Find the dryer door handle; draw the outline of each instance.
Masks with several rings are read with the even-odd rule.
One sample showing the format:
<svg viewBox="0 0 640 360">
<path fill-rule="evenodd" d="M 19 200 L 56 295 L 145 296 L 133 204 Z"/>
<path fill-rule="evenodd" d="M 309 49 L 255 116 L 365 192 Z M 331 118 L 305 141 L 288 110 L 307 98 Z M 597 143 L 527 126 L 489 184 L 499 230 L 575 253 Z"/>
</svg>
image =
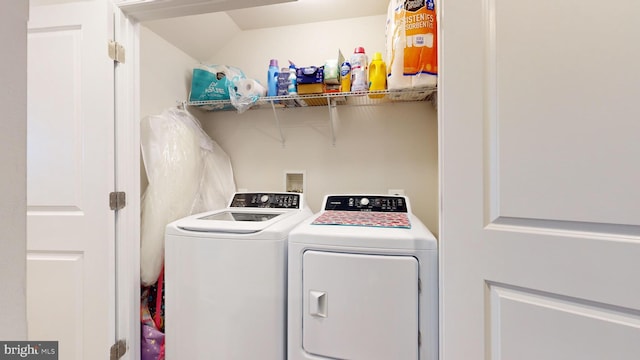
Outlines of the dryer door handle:
<svg viewBox="0 0 640 360">
<path fill-rule="evenodd" d="M 310 290 L 309 293 L 309 312 L 311 316 L 322 317 L 326 319 L 327 315 L 328 301 L 327 303 L 328 294 L 322 291 L 318 291 Z"/>
</svg>

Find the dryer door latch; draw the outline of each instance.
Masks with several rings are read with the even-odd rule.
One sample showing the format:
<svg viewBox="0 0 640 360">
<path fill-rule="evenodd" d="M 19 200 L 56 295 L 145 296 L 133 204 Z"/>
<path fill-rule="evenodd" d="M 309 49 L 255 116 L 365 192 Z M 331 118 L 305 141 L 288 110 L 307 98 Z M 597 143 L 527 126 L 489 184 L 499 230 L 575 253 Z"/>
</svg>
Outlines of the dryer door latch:
<svg viewBox="0 0 640 360">
<path fill-rule="evenodd" d="M 313 291 L 313 290 L 309 292 L 309 311 L 310 315 L 317 317 L 321 317 L 326 318 L 327 316 L 327 293 L 320 291 Z"/>
</svg>

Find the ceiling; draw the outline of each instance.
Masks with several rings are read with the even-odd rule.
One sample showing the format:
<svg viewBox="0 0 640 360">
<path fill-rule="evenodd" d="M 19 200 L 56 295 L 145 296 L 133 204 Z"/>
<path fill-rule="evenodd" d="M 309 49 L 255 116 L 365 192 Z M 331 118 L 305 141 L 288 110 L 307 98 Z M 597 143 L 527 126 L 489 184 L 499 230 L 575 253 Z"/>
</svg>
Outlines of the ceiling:
<svg viewBox="0 0 640 360">
<path fill-rule="evenodd" d="M 212 44 L 223 43 L 230 40 L 238 32 L 257 29 L 292 25 L 341 19 L 386 14 L 389 0 L 297 0 L 297 1 L 235 10 L 141 22 L 146 27 L 195 59 L 203 62 L 210 59 L 215 53 L 215 46 L 203 46 L 203 34 L 206 34 L 206 44 Z"/>
</svg>

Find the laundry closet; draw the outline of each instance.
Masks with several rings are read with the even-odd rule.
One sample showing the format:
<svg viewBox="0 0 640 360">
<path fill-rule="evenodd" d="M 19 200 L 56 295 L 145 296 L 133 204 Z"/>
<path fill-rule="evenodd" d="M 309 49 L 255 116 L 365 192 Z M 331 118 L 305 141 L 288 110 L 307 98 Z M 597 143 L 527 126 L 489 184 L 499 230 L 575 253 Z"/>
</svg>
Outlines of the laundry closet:
<svg viewBox="0 0 640 360">
<path fill-rule="evenodd" d="M 253 191 L 285 191 L 286 172 L 304 173 L 305 196 L 313 211 L 318 211 L 323 195 L 330 193 L 385 193 L 400 191 L 411 198 L 415 213 L 437 234 L 438 223 L 437 166 L 437 117 L 434 102 L 425 100 L 400 102 L 376 101 L 364 95 L 330 107 L 326 105 L 273 109 L 267 104 L 240 114 L 236 111 L 203 111 L 196 107 L 186 107 L 201 123 L 203 128 L 227 153 L 231 159 L 237 188 Z M 207 36 L 190 29 L 202 47 L 201 54 L 211 54 L 204 58 L 195 58 L 179 49 L 180 44 L 171 44 L 152 30 L 166 31 L 172 20 L 143 22 L 140 35 L 140 111 L 142 117 L 159 113 L 188 99 L 193 68 L 200 63 L 228 65 L 240 68 L 248 78 L 256 79 L 266 86 L 269 59 L 278 59 L 281 68 L 287 67 L 289 59 L 299 66 L 322 66 L 327 59 L 336 58 L 339 49 L 347 58 L 358 45 L 364 47 L 370 58 L 374 52 L 385 52 L 386 12 L 378 15 L 278 27 L 241 30 L 233 23 L 227 25 L 230 36 L 212 35 L 215 41 L 209 41 Z M 214 14 L 213 21 L 231 21 L 226 14 Z M 197 14 L 192 22 L 202 22 Z M 386 1 L 380 1 L 384 12 Z"/>
<path fill-rule="evenodd" d="M 437 236 L 438 220 L 438 190 L 437 121 L 435 87 L 404 91 L 395 98 L 372 98 L 367 94 L 342 96 L 315 95 L 308 101 L 319 100 L 316 106 L 284 107 L 280 104 L 262 101 L 241 114 L 235 108 L 211 111 L 188 104 L 193 72 L 199 64 L 232 66 L 243 71 L 246 77 L 267 86 L 267 68 L 271 59 L 277 59 L 280 69 L 287 69 L 291 60 L 297 67 L 322 66 L 329 59 L 337 59 L 339 51 L 347 59 L 357 47 L 363 47 L 371 60 L 375 52 L 386 54 L 387 0 L 382 0 L 370 6 L 380 8 L 379 14 L 283 26 L 242 29 L 247 23 L 242 11 L 254 17 L 261 8 L 195 16 L 188 18 L 142 22 L 140 30 L 140 117 L 159 114 L 169 107 L 185 108 L 198 119 L 205 131 L 230 156 L 236 187 L 241 191 L 290 191 L 287 180 L 292 173 L 302 177 L 302 183 L 296 191 L 304 191 L 305 200 L 314 213 L 321 210 L 325 194 L 399 194 L 409 196 L 413 213 Z M 429 326 L 420 322 L 430 354 L 437 357 L 437 335 L 430 329 L 437 328 L 437 260 L 429 266 L 425 263 L 421 265 L 430 276 L 420 276 L 433 301 Z M 177 351 L 176 332 L 178 320 L 167 315 L 167 323 L 173 327 L 166 330 L 170 355 Z M 164 275 L 168 284 L 175 284 L 173 256 L 166 254 Z M 175 292 L 167 285 L 167 314 L 175 314 Z M 203 31 L 193 26 L 181 29 L 176 24 L 203 24 L 205 20 L 225 27 L 208 25 Z M 186 34 L 186 45 L 176 41 L 178 30 Z M 188 302 L 199 309 L 198 302 L 203 296 L 198 293 Z M 207 36 L 198 36 L 195 42 L 188 37 L 214 30 L 209 41 Z M 210 346 L 218 348 L 213 342 L 200 343 L 194 340 L 193 346 Z M 256 345 L 267 359 L 273 353 Z M 417 345 L 414 336 L 405 336 L 409 343 Z M 167 243 L 165 248 L 173 253 L 179 251 Z M 196 258 L 190 257 L 186 261 L 196 267 Z M 220 325 L 209 328 L 212 334 L 220 327 L 231 328 Z M 233 259 L 233 263 L 243 264 L 241 257 Z M 236 25 L 232 16 L 244 20 Z M 279 326 L 272 325 L 272 332 L 278 333 Z M 242 303 L 244 296 L 230 302 Z M 283 17 L 287 10 L 285 3 L 282 8 Z M 244 332 L 256 331 L 254 326 Z M 264 309 L 264 314 L 276 311 Z M 194 49 L 194 42 L 202 49 Z M 417 322 L 417 315 L 409 317 Z M 211 284 L 216 283 L 211 273 Z M 199 316 L 191 313 L 187 318 Z"/>
<path fill-rule="evenodd" d="M 438 110 L 429 101 L 348 106 L 277 109 L 280 129 L 271 109 L 250 110 L 241 115 L 232 111 L 194 112 L 207 132 L 230 154 L 238 188 L 283 187 L 286 170 L 305 171 L 308 202 L 316 212 L 322 193 L 363 191 L 381 193 L 401 188 L 411 199 L 415 214 L 440 238 L 440 356 L 444 359 L 477 359 L 484 355 L 519 358 L 528 353 L 534 358 L 601 358 L 603 349 L 622 349 L 621 358 L 632 358 L 637 349 L 619 340 L 638 337 L 637 327 L 619 325 L 608 312 L 612 309 L 629 323 L 637 323 L 637 286 L 631 296 L 627 286 L 638 281 L 632 275 L 638 253 L 638 195 L 629 179 L 640 179 L 638 167 L 619 160 L 637 158 L 638 111 L 631 106 L 639 94 L 637 68 L 626 53 L 640 54 L 632 14 L 639 6 L 619 3 L 606 8 L 612 16 L 602 17 L 595 1 L 573 3 L 512 1 L 464 2 L 441 1 L 441 59 Z M 290 59 L 300 66 L 320 65 L 340 49 L 346 57 L 357 46 L 363 46 L 369 55 L 384 50 L 385 14 L 310 24 L 240 31 L 227 42 L 215 42 L 218 51 L 198 62 L 236 65 L 249 76 L 265 82 L 269 59 L 278 59 L 281 68 Z M 591 74 L 613 56 L 619 65 L 600 80 L 598 96 L 593 96 Z M 173 105 L 188 94 L 191 58 L 183 59 L 179 88 L 182 93 L 166 100 Z M 171 47 L 146 30 L 142 30 L 141 72 L 149 62 L 162 61 L 158 56 L 145 59 L 145 38 L 156 38 L 157 45 Z M 142 77 L 141 99 L 150 99 L 144 89 L 168 74 L 158 72 Z M 607 24 L 585 45 L 576 29 L 589 32 L 594 23 Z M 602 340 L 593 334 L 609 334 L 606 323 L 616 328 L 615 335 Z M 593 310 L 608 321 L 592 320 Z M 592 259 L 601 259 L 606 266 L 595 266 Z M 142 113 L 161 110 L 142 107 Z M 615 240 L 621 234 L 625 245 Z M 554 339 L 565 338 L 559 346 Z"/>
</svg>

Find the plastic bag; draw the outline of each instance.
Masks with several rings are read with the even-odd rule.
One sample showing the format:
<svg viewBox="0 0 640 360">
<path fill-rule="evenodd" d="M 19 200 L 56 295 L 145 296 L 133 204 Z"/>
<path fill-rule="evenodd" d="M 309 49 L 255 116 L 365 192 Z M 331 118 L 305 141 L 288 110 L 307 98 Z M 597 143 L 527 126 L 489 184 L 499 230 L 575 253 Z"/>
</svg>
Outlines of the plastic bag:
<svg viewBox="0 0 640 360">
<path fill-rule="evenodd" d="M 237 109 L 238 113 L 242 113 L 252 106 L 262 97 L 266 96 L 267 91 L 258 81 L 251 79 L 239 79 L 230 82 L 229 91 L 231 104 Z"/>
<path fill-rule="evenodd" d="M 386 40 L 386 51 L 387 83 L 388 89 L 394 90 L 435 87 L 437 83 L 438 65 L 437 61 L 438 41 L 437 31 L 436 4 L 434 0 L 424 0 L 407 2 L 402 0 L 390 0 L 388 7 L 386 28 L 385 32 Z"/>
<path fill-rule="evenodd" d="M 156 282 L 161 270 L 164 258 L 164 233 L 167 224 L 188 215 L 205 211 L 224 208 L 235 190 L 232 167 L 228 156 L 202 129 L 198 121 L 185 110 L 169 109 L 158 115 L 150 116 L 143 119 L 141 125 L 141 144 L 144 167 L 150 182 L 142 197 L 141 218 L 141 281 L 143 285 L 150 285 Z"/>
<path fill-rule="evenodd" d="M 239 69 L 235 67 L 224 65 L 205 65 L 201 64 L 193 69 L 191 88 L 189 97 L 189 101 L 226 101 L 230 100 L 230 95 L 229 88 L 240 79 L 246 78 L 243 72 Z M 198 105 L 207 110 L 224 110 L 234 108 L 228 103 L 213 103 L 215 104 Z"/>
<path fill-rule="evenodd" d="M 242 113 L 251 107 L 261 97 L 266 96 L 267 91 L 259 82 L 253 79 L 247 79 L 243 71 L 236 67 L 225 65 L 198 65 L 193 71 L 191 89 L 189 99 L 191 101 L 217 101 L 228 100 L 231 105 L 223 103 L 214 103 L 199 105 L 198 106 L 206 110 L 226 110 L 234 108 L 238 110 L 238 113 Z"/>
<path fill-rule="evenodd" d="M 165 360 L 164 351 L 164 343 L 165 335 L 158 330 L 146 324 L 141 324 L 141 360 Z"/>
</svg>

